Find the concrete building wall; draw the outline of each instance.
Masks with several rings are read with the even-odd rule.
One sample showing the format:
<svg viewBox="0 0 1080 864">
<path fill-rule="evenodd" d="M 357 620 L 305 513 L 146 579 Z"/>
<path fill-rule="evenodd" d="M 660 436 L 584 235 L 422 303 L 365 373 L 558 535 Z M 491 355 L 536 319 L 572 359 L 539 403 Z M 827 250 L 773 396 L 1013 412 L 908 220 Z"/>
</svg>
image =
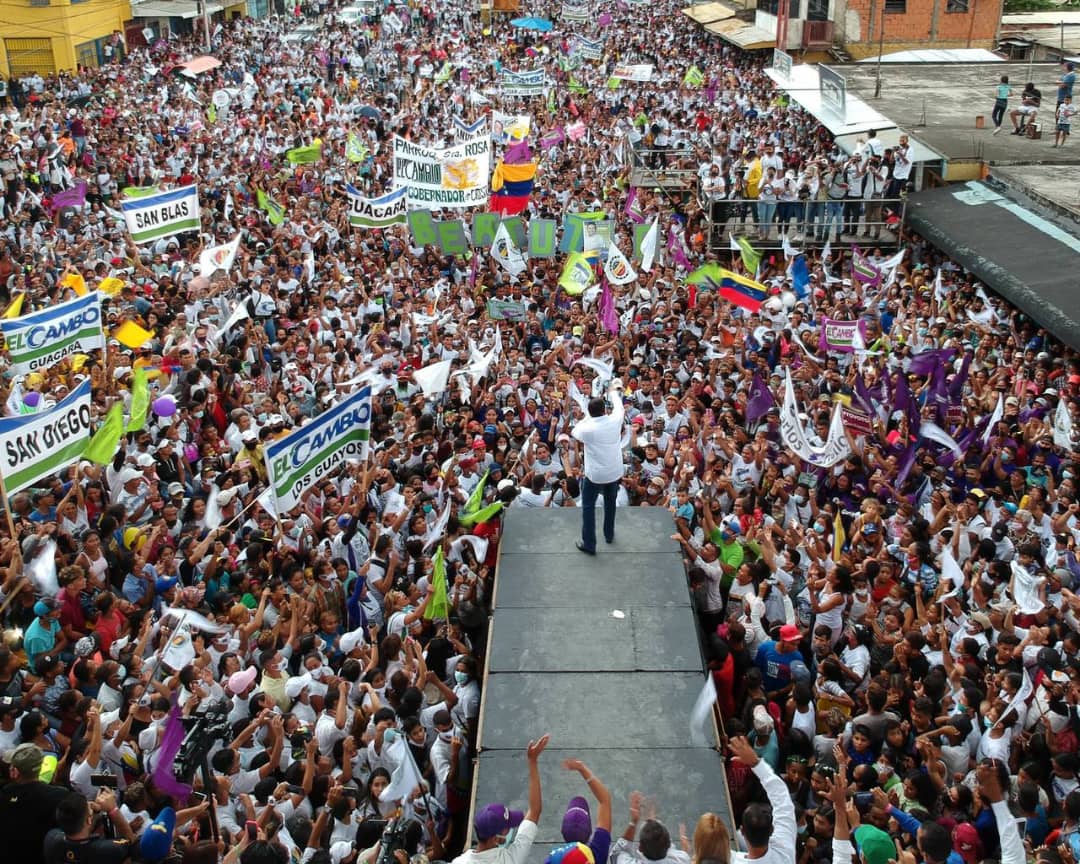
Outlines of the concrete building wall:
<svg viewBox="0 0 1080 864">
<path fill-rule="evenodd" d="M 74 70 L 79 64 L 98 65 L 101 58 L 101 45 L 116 31 L 123 32 L 125 21 L 131 18 L 130 0 L 97 0 L 73 3 L 69 0 L 34 0 L 0 0 L 0 71 L 6 78 L 13 74 L 27 74 L 32 70 L 44 75 L 63 70 Z"/>
<path fill-rule="evenodd" d="M 1001 17 L 1003 0 L 906 0 L 903 11 L 892 11 L 897 0 L 846 0 L 836 19 L 837 31 L 842 31 L 845 47 L 857 60 L 876 53 L 881 34 L 882 11 L 887 2 L 890 8 L 884 12 L 884 43 L 890 51 L 923 48 L 994 48 Z M 966 1 L 967 11 L 961 11 Z"/>
</svg>

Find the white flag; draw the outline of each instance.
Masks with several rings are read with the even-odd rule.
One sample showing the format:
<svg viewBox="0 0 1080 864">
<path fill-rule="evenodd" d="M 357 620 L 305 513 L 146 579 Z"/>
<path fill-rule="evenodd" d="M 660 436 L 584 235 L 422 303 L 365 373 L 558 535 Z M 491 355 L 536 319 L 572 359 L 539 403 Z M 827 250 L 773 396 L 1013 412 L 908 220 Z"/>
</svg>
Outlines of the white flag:
<svg viewBox="0 0 1080 864">
<path fill-rule="evenodd" d="M 24 562 L 24 571 L 34 587 L 39 593 L 48 597 L 54 597 L 59 591 L 56 563 L 57 543 L 51 539 L 45 539 L 37 542 L 31 557 Z"/>
<path fill-rule="evenodd" d="M 1053 427 L 1053 438 L 1055 446 L 1067 449 L 1072 449 L 1072 422 L 1066 399 L 1060 396 L 1055 413 Z"/>
<path fill-rule="evenodd" d="M 604 267 L 604 272 L 607 279 L 613 285 L 625 285 L 637 279 L 637 274 L 632 267 L 631 263 L 613 241 L 609 246 Z"/>
<path fill-rule="evenodd" d="M 383 753 L 386 761 L 396 762 L 396 766 L 392 772 L 390 782 L 379 796 L 379 801 L 388 802 L 407 798 L 421 782 L 421 777 L 417 772 L 405 739 L 398 733 L 394 741 L 387 745 L 384 738 Z"/>
<path fill-rule="evenodd" d="M 425 551 L 435 544 L 440 541 L 445 534 L 450 514 L 451 504 L 448 500 L 442 512 L 436 520 L 430 527 L 425 534 L 423 540 L 423 549 Z"/>
<path fill-rule="evenodd" d="M 741 252 L 741 248 L 740 246 L 732 234 L 729 233 L 729 250 L 736 252 Z"/>
<path fill-rule="evenodd" d="M 996 406 L 982 437 L 983 444 L 986 444 L 994 433 L 995 428 L 1003 416 L 1003 397 L 1000 393 Z"/>
<path fill-rule="evenodd" d="M 527 265 L 524 255 L 517 249 L 504 223 L 500 223 L 499 227 L 492 242 L 491 253 L 493 257 L 507 272 L 516 277 L 526 269 Z"/>
<path fill-rule="evenodd" d="M 234 205 L 233 198 L 230 191 L 226 195 L 223 213 L 226 220 L 230 220 L 235 208 Z"/>
<path fill-rule="evenodd" d="M 217 270 L 223 270 L 228 273 L 234 262 L 241 239 L 240 233 L 228 243 L 207 248 L 200 253 L 199 264 L 202 277 L 209 279 Z"/>
<path fill-rule="evenodd" d="M 717 699 L 716 687 L 712 675 L 708 673 L 703 687 L 692 709 L 690 724 L 690 732 L 691 742 L 696 746 L 709 746 L 715 742 L 715 735 L 713 723 L 713 708 Z"/>
<path fill-rule="evenodd" d="M 245 319 L 250 317 L 247 301 L 240 300 L 221 327 L 218 335 L 224 337 L 236 324 Z"/>
<path fill-rule="evenodd" d="M 943 429 L 936 424 L 930 421 L 922 421 L 920 425 L 918 434 L 944 446 L 950 449 L 959 459 L 963 459 L 964 455 L 957 442 Z"/>
<path fill-rule="evenodd" d="M 950 549 L 946 546 L 942 551 L 942 564 L 941 568 L 943 577 L 950 580 L 956 589 L 962 588 L 965 578 L 962 569 L 951 553 Z"/>
<path fill-rule="evenodd" d="M 305 258 L 304 264 L 305 272 L 309 286 L 313 284 L 315 279 L 315 260 L 313 250 L 309 250 Z"/>
<path fill-rule="evenodd" d="M 791 245 L 788 235 L 785 233 L 781 235 L 782 243 L 782 250 L 786 259 L 793 259 L 802 253 Z"/>
<path fill-rule="evenodd" d="M 898 269 L 906 254 L 906 248 L 901 248 L 900 251 L 890 258 L 880 264 L 880 271 L 888 274 L 885 283 L 884 287 L 888 288 L 896 281 Z"/>
<path fill-rule="evenodd" d="M 437 396 L 446 390 L 451 368 L 451 360 L 444 360 L 429 365 L 421 369 L 414 370 L 412 377 L 421 388 L 426 396 Z"/>
<path fill-rule="evenodd" d="M 652 223 L 641 243 L 642 261 L 642 269 L 647 272 L 651 272 L 652 267 L 656 257 L 658 241 L 658 217 L 655 217 Z"/>
</svg>

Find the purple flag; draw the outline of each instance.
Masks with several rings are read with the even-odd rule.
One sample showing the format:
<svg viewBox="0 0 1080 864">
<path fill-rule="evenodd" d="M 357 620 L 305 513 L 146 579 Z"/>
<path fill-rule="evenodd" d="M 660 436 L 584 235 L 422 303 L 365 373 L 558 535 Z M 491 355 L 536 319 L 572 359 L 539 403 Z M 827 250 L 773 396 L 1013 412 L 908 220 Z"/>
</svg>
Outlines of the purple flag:
<svg viewBox="0 0 1080 864">
<path fill-rule="evenodd" d="M 900 462 L 900 468 L 894 485 L 898 492 L 901 490 L 904 483 L 914 464 L 918 450 L 918 442 L 914 442 L 909 445 L 907 450 Z"/>
<path fill-rule="evenodd" d="M 180 707 L 174 692 L 172 704 L 160 744 L 158 758 L 153 777 L 155 787 L 165 794 L 177 799 L 182 803 L 186 802 L 192 791 L 190 786 L 177 780 L 173 772 L 174 761 L 186 735 L 182 722 Z"/>
<path fill-rule="evenodd" d="M 610 25 L 614 19 L 610 13 L 602 13 L 597 20 L 598 25 L 602 27 Z"/>
<path fill-rule="evenodd" d="M 774 396 L 760 376 L 755 371 L 752 380 L 745 411 L 747 425 L 754 424 L 770 410 L 776 403 Z"/>
<path fill-rule="evenodd" d="M 854 386 L 854 394 L 857 400 L 861 403 L 863 408 L 873 416 L 875 413 L 875 401 L 866 384 L 861 373 L 856 374 Z"/>
<path fill-rule="evenodd" d="M 539 145 L 542 150 L 547 150 L 559 145 L 565 140 L 565 132 L 562 126 L 557 126 L 539 140 Z"/>
<path fill-rule="evenodd" d="M 646 218 L 637 203 L 637 187 L 631 187 L 628 194 L 626 203 L 624 207 L 624 214 L 633 222 L 637 224 L 643 224 Z"/>
<path fill-rule="evenodd" d="M 88 186 L 87 182 L 83 180 L 78 180 L 74 186 L 64 190 L 54 195 L 51 202 L 50 209 L 54 212 L 66 207 L 82 207 L 85 202 L 87 193 Z"/>
<path fill-rule="evenodd" d="M 693 269 L 691 263 L 686 253 L 682 234 L 677 224 L 673 224 L 669 229 L 668 238 L 668 247 L 671 254 L 677 264 L 687 270 Z"/>
<path fill-rule="evenodd" d="M 526 139 L 511 145 L 506 148 L 503 159 L 504 163 L 508 165 L 523 164 L 529 162 L 532 158 L 532 154 Z"/>
<path fill-rule="evenodd" d="M 933 372 L 929 389 L 929 395 L 927 404 L 935 409 L 938 424 L 944 427 L 948 407 L 950 399 L 946 383 L 946 365 L 942 363 L 936 366 Z"/>
<path fill-rule="evenodd" d="M 970 366 L 973 356 L 973 351 L 966 349 L 960 370 L 953 378 L 949 384 L 948 391 L 953 404 L 959 404 L 961 398 L 963 393 L 963 389 L 969 376 Z"/>
<path fill-rule="evenodd" d="M 912 357 L 908 370 L 910 374 L 924 376 L 933 373 L 937 367 L 949 362 L 957 352 L 953 347 L 945 349 L 937 349 L 920 352 Z"/>
<path fill-rule="evenodd" d="M 862 252 L 859 246 L 853 246 L 851 268 L 852 278 L 861 284 L 876 287 L 880 285 L 882 275 L 880 269 L 873 264 Z"/>
<path fill-rule="evenodd" d="M 614 298 L 611 289 L 610 285 L 605 278 L 602 283 L 602 290 L 598 305 L 598 309 L 600 316 L 600 323 L 609 334 L 617 334 L 619 331 L 619 320 L 615 306 Z"/>
<path fill-rule="evenodd" d="M 893 404 L 896 409 L 904 412 L 908 420 L 910 434 L 917 434 L 921 419 L 919 407 L 909 388 L 906 375 L 902 372 L 897 374 L 893 394 Z"/>
</svg>

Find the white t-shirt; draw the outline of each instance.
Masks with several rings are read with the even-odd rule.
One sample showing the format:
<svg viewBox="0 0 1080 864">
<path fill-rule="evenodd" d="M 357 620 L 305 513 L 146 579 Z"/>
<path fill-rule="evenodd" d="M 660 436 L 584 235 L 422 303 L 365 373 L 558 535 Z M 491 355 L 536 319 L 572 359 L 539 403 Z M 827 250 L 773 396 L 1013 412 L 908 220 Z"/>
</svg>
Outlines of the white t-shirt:
<svg viewBox="0 0 1080 864">
<path fill-rule="evenodd" d="M 537 833 L 537 824 L 525 818 L 520 824 L 513 842 L 504 847 L 499 846 L 480 852 L 473 849 L 467 850 L 453 860 L 452 864 L 525 864 Z"/>
</svg>

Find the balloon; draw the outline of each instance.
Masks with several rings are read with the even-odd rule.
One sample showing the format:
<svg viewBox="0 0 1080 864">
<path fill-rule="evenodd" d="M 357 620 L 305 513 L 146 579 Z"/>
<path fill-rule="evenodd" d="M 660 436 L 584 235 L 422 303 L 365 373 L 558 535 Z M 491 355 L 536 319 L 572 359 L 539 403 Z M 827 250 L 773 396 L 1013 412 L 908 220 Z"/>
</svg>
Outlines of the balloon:
<svg viewBox="0 0 1080 864">
<path fill-rule="evenodd" d="M 32 391 L 25 394 L 23 398 L 24 405 L 34 408 L 38 407 L 41 402 L 41 394 L 37 392 Z"/>
<path fill-rule="evenodd" d="M 798 300 L 797 296 L 791 291 L 783 291 L 780 296 L 785 310 L 790 311 L 794 308 Z"/>
<path fill-rule="evenodd" d="M 154 400 L 151 407 L 155 415 L 162 417 L 169 417 L 176 413 L 177 409 L 176 401 L 174 397 L 170 395 L 165 395 Z"/>
<path fill-rule="evenodd" d="M 482 35 L 485 36 L 490 36 L 492 31 L 491 32 L 491 28 L 484 28 L 482 31 Z"/>
</svg>

